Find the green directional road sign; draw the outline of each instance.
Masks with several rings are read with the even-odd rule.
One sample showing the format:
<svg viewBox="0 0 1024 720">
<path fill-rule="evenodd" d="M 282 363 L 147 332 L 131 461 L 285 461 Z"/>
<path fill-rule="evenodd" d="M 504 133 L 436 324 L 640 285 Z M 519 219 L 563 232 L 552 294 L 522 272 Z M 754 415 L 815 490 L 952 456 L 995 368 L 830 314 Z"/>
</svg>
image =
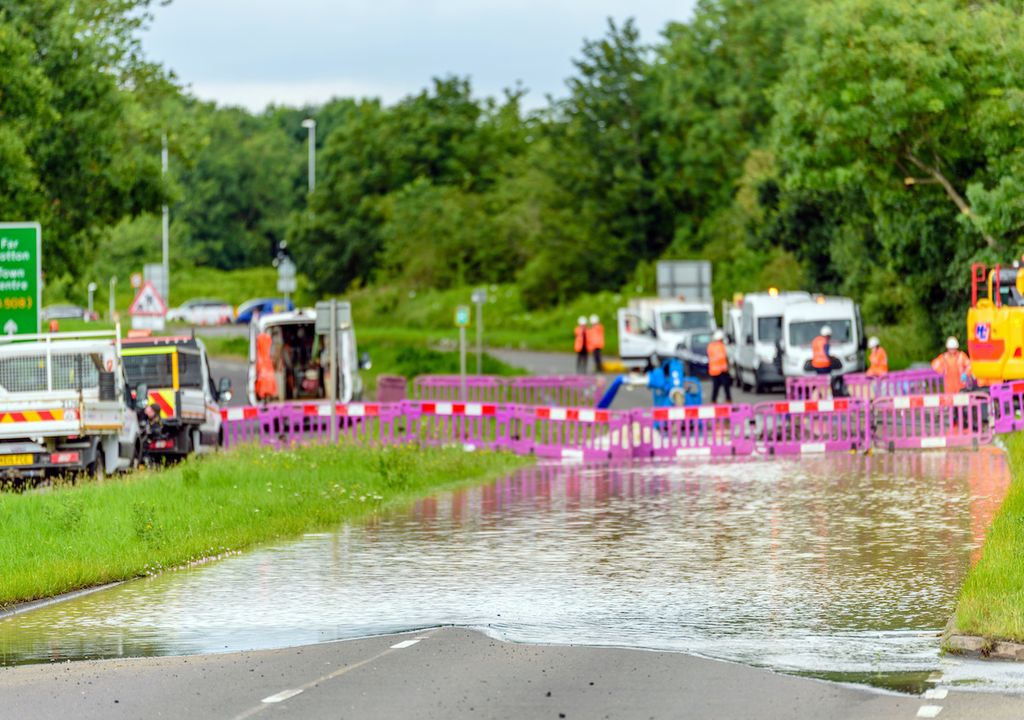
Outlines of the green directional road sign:
<svg viewBox="0 0 1024 720">
<path fill-rule="evenodd" d="M 23 222 L 19 223 L 0 223 L 0 332 L 6 335 L 17 334 L 34 334 L 39 332 L 39 317 L 41 294 L 41 229 L 39 223 Z"/>
<path fill-rule="evenodd" d="M 456 306 L 455 315 L 455 325 L 458 327 L 465 327 L 469 325 L 470 312 L 470 308 L 464 305 Z"/>
</svg>

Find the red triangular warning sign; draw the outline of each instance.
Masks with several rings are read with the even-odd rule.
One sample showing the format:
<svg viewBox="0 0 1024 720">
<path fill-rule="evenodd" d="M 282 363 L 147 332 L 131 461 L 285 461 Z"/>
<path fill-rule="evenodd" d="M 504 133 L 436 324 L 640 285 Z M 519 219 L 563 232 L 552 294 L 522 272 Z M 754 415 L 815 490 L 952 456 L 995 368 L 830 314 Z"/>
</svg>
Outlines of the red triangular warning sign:
<svg viewBox="0 0 1024 720">
<path fill-rule="evenodd" d="M 133 316 L 145 316 L 162 317 L 166 315 L 167 311 L 167 306 L 165 301 L 150 280 L 146 280 L 139 289 L 139 290 L 128 310 L 129 314 Z"/>
</svg>

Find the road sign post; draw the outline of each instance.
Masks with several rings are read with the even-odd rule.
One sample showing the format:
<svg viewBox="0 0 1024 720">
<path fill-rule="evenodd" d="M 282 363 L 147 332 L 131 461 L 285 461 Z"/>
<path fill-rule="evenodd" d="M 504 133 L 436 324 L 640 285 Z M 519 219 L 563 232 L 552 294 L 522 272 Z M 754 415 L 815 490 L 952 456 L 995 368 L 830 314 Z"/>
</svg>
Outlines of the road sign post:
<svg viewBox="0 0 1024 720">
<path fill-rule="evenodd" d="M 297 288 L 296 275 L 296 265 L 288 255 L 283 255 L 280 259 L 277 265 L 278 274 L 277 287 L 278 292 L 284 294 L 286 304 L 290 299 L 290 295 L 295 292 Z"/>
<path fill-rule="evenodd" d="M 476 319 L 477 323 L 476 332 L 476 359 L 477 375 L 483 374 L 482 365 L 483 316 L 483 305 L 487 299 L 487 292 L 485 288 L 478 288 L 473 290 L 471 298 L 476 308 Z"/>
<path fill-rule="evenodd" d="M 470 307 L 463 305 L 456 307 L 455 316 L 455 323 L 458 327 L 459 331 L 460 375 L 460 398 L 463 402 L 467 399 L 466 378 L 466 329 L 470 320 Z"/>
<path fill-rule="evenodd" d="M 40 332 L 39 318 L 42 284 L 41 226 L 37 223 L 31 222 L 0 223 L 0 303 L 0 328 L 5 335 L 26 334 L 36 334 Z"/>
</svg>

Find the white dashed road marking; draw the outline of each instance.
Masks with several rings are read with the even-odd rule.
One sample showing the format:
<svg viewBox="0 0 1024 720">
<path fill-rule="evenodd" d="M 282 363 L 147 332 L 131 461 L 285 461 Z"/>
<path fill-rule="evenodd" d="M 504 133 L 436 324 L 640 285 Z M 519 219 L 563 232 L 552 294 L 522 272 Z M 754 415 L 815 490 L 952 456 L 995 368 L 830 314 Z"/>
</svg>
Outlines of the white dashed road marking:
<svg viewBox="0 0 1024 720">
<path fill-rule="evenodd" d="M 390 646 L 390 649 L 404 649 L 416 644 L 421 640 L 419 639 L 413 639 L 400 642 Z"/>
<path fill-rule="evenodd" d="M 934 689 L 930 689 L 925 692 L 923 696 L 924 699 L 931 699 L 940 700 L 946 698 L 948 694 L 948 690 L 943 688 L 936 688 Z"/>
<path fill-rule="evenodd" d="M 301 689 L 288 689 L 280 692 L 263 699 L 261 702 L 266 703 L 278 703 L 293 697 L 304 691 Z"/>
<path fill-rule="evenodd" d="M 917 712 L 917 717 L 922 718 L 936 718 L 942 710 L 942 706 L 932 705 L 922 705 Z"/>
</svg>

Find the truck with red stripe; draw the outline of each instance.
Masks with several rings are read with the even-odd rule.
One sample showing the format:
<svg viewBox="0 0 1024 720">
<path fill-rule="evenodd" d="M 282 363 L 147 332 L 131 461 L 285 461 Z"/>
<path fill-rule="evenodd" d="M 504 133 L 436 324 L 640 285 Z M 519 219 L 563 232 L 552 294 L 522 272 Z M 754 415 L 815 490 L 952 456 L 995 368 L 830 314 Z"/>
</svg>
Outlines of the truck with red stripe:
<svg viewBox="0 0 1024 720">
<path fill-rule="evenodd" d="M 231 398 L 231 381 L 223 377 L 218 385 L 212 379 L 207 352 L 201 340 L 193 337 L 132 337 L 131 333 L 124 341 L 123 354 L 127 379 L 133 389 L 145 388 L 149 426 L 144 451 L 148 459 L 181 459 L 192 452 L 205 453 L 222 445 L 220 404 Z"/>
<path fill-rule="evenodd" d="M 41 478 L 52 475 L 87 472 L 100 476 L 132 468 L 140 462 L 142 438 L 137 407 L 128 388 L 123 366 L 119 331 L 90 332 L 11 336 L 0 337 L 0 478 Z"/>
</svg>

